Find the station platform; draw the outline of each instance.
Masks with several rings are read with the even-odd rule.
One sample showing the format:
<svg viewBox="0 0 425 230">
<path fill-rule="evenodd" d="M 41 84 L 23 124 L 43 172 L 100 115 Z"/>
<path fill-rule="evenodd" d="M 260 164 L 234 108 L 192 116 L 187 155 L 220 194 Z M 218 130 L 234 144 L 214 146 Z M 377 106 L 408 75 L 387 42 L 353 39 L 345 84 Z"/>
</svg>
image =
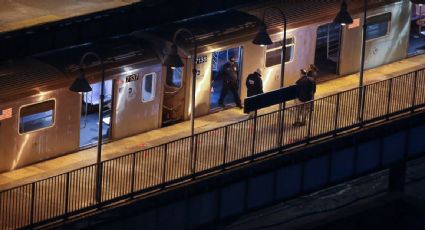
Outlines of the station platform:
<svg viewBox="0 0 425 230">
<path fill-rule="evenodd" d="M 90 165 L 95 163 L 97 150 L 96 146 L 73 153 L 18 169 L 0 174 L 0 191 L 15 187 L 63 173 L 86 166 Z M 190 135 L 190 121 L 186 121 L 177 124 L 126 138 L 112 142 L 106 143 L 102 145 L 102 161 L 106 160 L 154 146 L 169 142 Z M 364 84 L 369 84 L 375 82 L 380 81 L 419 69 L 425 68 L 425 55 L 421 55 L 405 59 L 365 71 L 364 76 Z M 247 119 L 248 115 L 243 113 L 243 110 L 236 108 L 232 108 L 205 116 L 199 117 L 195 119 L 195 133 L 209 130 Z M 316 98 L 318 98 L 357 87 L 358 85 L 359 73 L 341 77 L 320 83 L 317 86 Z M 266 113 L 277 109 L 276 105 L 268 108 L 260 110 L 259 114 Z M 290 106 L 291 102 L 286 105 Z"/>
</svg>

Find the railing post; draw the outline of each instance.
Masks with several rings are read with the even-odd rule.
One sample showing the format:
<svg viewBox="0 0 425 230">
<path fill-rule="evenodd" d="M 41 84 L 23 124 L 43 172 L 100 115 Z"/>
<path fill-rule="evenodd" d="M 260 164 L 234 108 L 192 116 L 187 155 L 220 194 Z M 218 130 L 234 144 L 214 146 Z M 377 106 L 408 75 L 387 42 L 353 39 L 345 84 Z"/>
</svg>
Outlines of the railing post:
<svg viewBox="0 0 425 230">
<path fill-rule="evenodd" d="M 223 153 L 222 170 L 226 169 L 225 168 L 226 159 L 227 151 L 227 147 L 228 131 L 228 126 L 225 126 L 225 133 L 224 142 L 224 146 L 223 150 L 224 149 Z"/>
<path fill-rule="evenodd" d="M 69 210 L 69 191 L 70 183 L 69 176 L 69 172 L 67 172 L 66 175 L 66 179 L 65 196 L 65 218 L 69 217 L 68 216 Z"/>
<path fill-rule="evenodd" d="M 367 88 L 367 86 L 362 86 L 363 90 L 360 91 L 362 92 L 361 99 L 362 97 L 360 104 L 361 102 L 361 108 L 360 115 L 359 119 L 360 127 L 363 127 L 364 114 L 366 101 L 365 102 L 366 97 L 365 99 Z"/>
<path fill-rule="evenodd" d="M 33 226 L 34 222 L 34 217 L 35 201 L 35 183 L 37 182 L 33 182 L 31 185 L 31 199 L 30 216 L 30 226 Z"/>
<path fill-rule="evenodd" d="M 168 152 L 168 143 L 164 145 L 164 159 L 163 168 L 162 183 L 162 187 L 164 187 L 166 178 L 166 164 Z"/>
<path fill-rule="evenodd" d="M 197 149 L 198 144 L 195 143 L 198 143 L 199 134 L 195 134 L 194 139 L 194 143 L 195 141 L 193 148 L 194 158 L 193 156 L 192 163 L 192 168 L 191 170 L 193 178 L 196 172 L 196 167 L 197 155 L 197 151 L 198 147 Z"/>
<path fill-rule="evenodd" d="M 309 110 L 309 114 L 308 127 L 307 138 L 307 142 L 311 141 L 310 140 L 311 130 L 312 121 L 313 105 L 314 101 L 308 101 L 310 102 L 306 102 L 308 103 L 309 107 L 308 106 Z M 308 104 L 306 104 L 302 105 L 304 106 Z"/>
<path fill-rule="evenodd" d="M 386 116 L 387 121 L 389 118 L 390 109 L 391 101 L 392 92 L 393 78 L 390 78 L 389 81 L 389 85 L 388 96 L 387 101 Z"/>
<path fill-rule="evenodd" d="M 257 119 L 257 110 L 255 110 L 255 112 L 253 122 L 253 135 L 252 144 L 251 161 L 255 160 L 254 159 L 255 151 L 255 145 L 256 135 Z"/>
<path fill-rule="evenodd" d="M 100 207 L 102 202 L 102 186 L 103 162 L 100 162 L 96 164 L 96 170 L 97 168 L 96 177 L 96 199 L 98 207 Z"/>
<path fill-rule="evenodd" d="M 130 195 L 132 199 L 134 195 L 135 176 L 135 165 L 136 157 L 136 153 L 134 153 L 132 154 L 133 158 L 132 156 L 131 174 L 131 186 L 130 190 L 131 194 Z"/>
<path fill-rule="evenodd" d="M 417 84 L 417 75 L 419 70 L 418 70 L 416 71 L 415 72 L 414 76 L 413 89 L 413 93 L 412 98 L 411 111 L 413 114 L 415 107 L 416 98 Z"/>
<path fill-rule="evenodd" d="M 336 104 L 335 118 L 334 127 L 334 137 L 337 133 L 338 123 L 339 116 L 340 96 L 341 93 L 337 93 Z"/>
</svg>

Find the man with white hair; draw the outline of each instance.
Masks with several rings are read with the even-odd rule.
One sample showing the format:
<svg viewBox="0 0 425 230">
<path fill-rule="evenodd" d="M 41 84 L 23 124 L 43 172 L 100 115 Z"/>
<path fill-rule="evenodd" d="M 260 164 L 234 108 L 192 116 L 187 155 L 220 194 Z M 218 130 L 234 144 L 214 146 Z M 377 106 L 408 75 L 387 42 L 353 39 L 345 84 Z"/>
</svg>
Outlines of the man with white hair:
<svg viewBox="0 0 425 230">
<path fill-rule="evenodd" d="M 259 68 L 257 68 L 253 73 L 249 74 L 246 80 L 247 93 L 247 97 L 255 96 L 255 95 L 264 93 L 263 92 L 263 85 L 261 77 L 262 73 L 261 69 Z M 251 118 L 251 117 L 255 116 L 255 111 L 253 111 L 249 113 L 249 117 Z"/>
</svg>

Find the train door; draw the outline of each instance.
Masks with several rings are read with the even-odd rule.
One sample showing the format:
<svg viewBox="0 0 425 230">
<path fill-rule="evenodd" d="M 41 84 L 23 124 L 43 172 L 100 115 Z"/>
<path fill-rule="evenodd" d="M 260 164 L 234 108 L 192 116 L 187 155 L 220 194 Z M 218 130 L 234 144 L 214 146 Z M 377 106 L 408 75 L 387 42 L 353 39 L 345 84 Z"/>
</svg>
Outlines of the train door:
<svg viewBox="0 0 425 230">
<path fill-rule="evenodd" d="M 412 11 L 410 23 L 410 31 L 408 51 L 408 56 L 412 56 L 425 53 L 425 6 L 421 4 L 412 4 Z"/>
<path fill-rule="evenodd" d="M 99 109 L 101 84 L 100 82 L 89 85 L 92 87 L 92 91 L 82 94 L 82 107 L 80 123 L 80 147 L 82 147 L 96 144 L 98 139 L 98 131 Z M 112 96 L 112 80 L 106 80 L 104 87 L 104 95 L 105 95 L 103 112 L 102 131 L 102 140 L 108 139 L 110 136 L 111 130 L 111 122 Z"/>
<path fill-rule="evenodd" d="M 182 121 L 184 117 L 185 96 L 183 88 L 183 72 L 184 68 L 182 67 L 178 68 L 174 68 L 166 67 L 166 81 L 164 87 L 163 107 L 162 114 L 162 127 L 167 126 Z"/>
<path fill-rule="evenodd" d="M 328 78 L 336 77 L 339 73 L 338 69 L 339 61 L 340 48 L 341 32 L 341 25 L 336 23 L 330 23 L 323 25 L 319 26 L 317 30 L 316 46 L 315 55 L 315 64 L 319 70 L 318 80 Z"/>
<path fill-rule="evenodd" d="M 230 57 L 234 57 L 237 65 L 238 73 L 238 80 L 239 84 L 238 91 L 238 95 L 240 98 L 240 84 L 242 65 L 243 47 L 239 46 L 241 47 L 237 47 L 215 52 L 212 53 L 212 60 L 211 64 L 212 66 L 211 70 L 212 72 L 211 76 L 210 99 L 210 110 L 212 111 L 217 110 L 221 108 L 219 104 L 220 95 L 222 91 L 223 87 L 223 80 L 218 74 L 221 68 L 229 59 Z M 235 103 L 231 92 L 229 90 L 224 98 L 224 104 L 227 108 L 227 106 L 233 106 Z"/>
</svg>

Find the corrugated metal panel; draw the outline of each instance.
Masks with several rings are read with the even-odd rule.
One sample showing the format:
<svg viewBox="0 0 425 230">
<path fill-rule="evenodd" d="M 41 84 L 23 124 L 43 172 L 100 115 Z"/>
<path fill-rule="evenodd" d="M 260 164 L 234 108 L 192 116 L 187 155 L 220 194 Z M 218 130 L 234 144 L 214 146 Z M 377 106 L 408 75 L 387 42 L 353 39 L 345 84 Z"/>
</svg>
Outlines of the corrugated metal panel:
<svg viewBox="0 0 425 230">
<path fill-rule="evenodd" d="M 235 10 L 227 10 L 213 13 L 201 16 L 183 20 L 168 24 L 152 28 L 142 31 L 143 32 L 152 33 L 157 35 L 170 41 L 172 41 L 174 33 L 180 28 L 186 28 L 190 30 L 199 44 L 204 44 L 209 42 L 213 38 L 217 39 L 230 34 L 234 34 L 242 32 L 246 30 L 251 30 L 255 29 L 258 23 L 258 19 L 251 15 Z M 183 43 L 186 41 L 192 42 L 192 38 L 188 34 L 183 32 L 177 38 L 178 42 Z"/>
<path fill-rule="evenodd" d="M 29 95 L 39 93 L 44 91 L 49 87 L 61 84 L 68 81 L 65 75 L 55 68 L 32 58 L 28 58 L 20 60 L 13 60 L 0 64 L 0 83 L 1 87 L 0 94 L 0 103 L 13 99 L 21 95 Z"/>
<path fill-rule="evenodd" d="M 120 67 L 125 66 L 130 64 L 152 62 L 159 63 L 160 61 L 156 53 L 148 47 L 144 47 L 140 44 L 132 42 L 126 38 L 122 39 L 110 40 L 101 44 L 89 44 L 50 52 L 38 55 L 31 58 L 10 61 L 0 64 L 0 103 L 6 101 L 37 94 L 41 92 L 70 86 L 76 75 L 75 72 L 78 68 L 80 58 L 87 52 L 95 52 L 103 59 L 106 71 L 106 77 L 115 74 L 120 73 Z M 101 69 L 98 60 L 91 58 L 87 58 L 85 70 L 88 80 L 92 82 L 100 81 L 101 77 Z"/>
<path fill-rule="evenodd" d="M 283 11 L 287 17 L 288 29 L 295 28 L 323 21 L 324 22 L 332 20 L 336 15 L 339 10 L 340 4 L 339 0 L 288 0 L 283 3 L 280 1 L 264 1 L 254 4 L 248 4 L 235 10 L 223 11 L 183 20 L 177 22 L 148 29 L 140 32 L 146 32 L 155 34 L 171 42 L 174 32 L 180 28 L 188 28 L 195 36 L 197 41 L 200 46 L 200 51 L 204 50 L 203 45 L 210 45 L 214 43 L 216 46 L 223 45 L 241 40 L 248 39 L 256 34 L 256 28 L 263 17 L 263 13 L 266 8 L 277 7 Z M 269 9 L 265 21 L 271 33 L 280 32 L 283 28 L 283 20 L 278 10 L 273 10 Z M 348 0 L 349 12 L 353 14 L 362 11 L 363 7 L 363 0 Z M 178 43 L 190 51 L 194 46 L 187 44 L 193 42 L 191 38 L 185 33 L 181 33 L 178 38 Z M 368 7 L 373 8 L 403 0 L 368 0 Z"/>
<path fill-rule="evenodd" d="M 242 9 L 241 10 L 262 19 L 265 9 L 267 10 L 265 22 L 269 30 L 283 29 L 283 20 L 281 15 L 278 10 L 267 9 L 268 8 L 275 7 L 281 10 L 286 16 L 288 29 L 295 28 L 313 23 L 332 20 L 339 11 L 341 1 L 329 0 L 301 1 L 303 0 L 292 1 L 290 0 L 283 3 L 280 1 L 271 1 L 265 2 L 261 5 L 253 6 L 247 6 Z M 348 10 L 351 14 L 355 13 L 362 12 L 364 5 L 363 0 L 347 0 Z M 369 9 L 375 8 L 384 5 L 402 1 L 403 0 L 368 0 L 368 5 Z"/>
</svg>

